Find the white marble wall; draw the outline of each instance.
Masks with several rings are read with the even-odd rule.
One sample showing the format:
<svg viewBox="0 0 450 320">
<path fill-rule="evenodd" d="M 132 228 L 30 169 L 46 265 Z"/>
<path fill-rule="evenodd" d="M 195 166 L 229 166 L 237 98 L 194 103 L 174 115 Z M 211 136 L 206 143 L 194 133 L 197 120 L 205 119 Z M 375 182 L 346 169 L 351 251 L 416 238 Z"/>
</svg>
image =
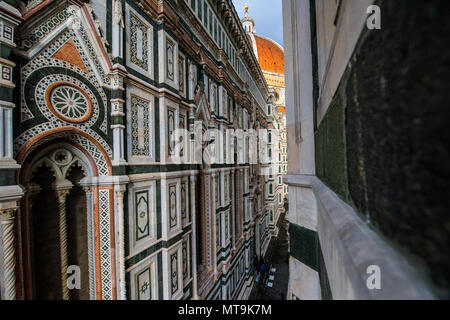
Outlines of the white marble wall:
<svg viewBox="0 0 450 320">
<path fill-rule="evenodd" d="M 292 299 L 294 294 L 300 300 L 321 300 L 321 291 L 319 279 L 319 274 L 314 270 L 294 258 L 290 257 L 289 260 L 289 270 L 290 274 L 288 288 L 288 299 Z"/>
</svg>

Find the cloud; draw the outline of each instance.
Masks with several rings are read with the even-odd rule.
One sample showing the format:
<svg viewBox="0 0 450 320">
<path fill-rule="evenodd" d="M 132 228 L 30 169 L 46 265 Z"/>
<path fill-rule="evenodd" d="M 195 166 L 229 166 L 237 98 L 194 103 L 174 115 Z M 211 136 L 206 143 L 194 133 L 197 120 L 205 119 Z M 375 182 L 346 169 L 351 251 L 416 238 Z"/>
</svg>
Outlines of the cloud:
<svg viewBox="0 0 450 320">
<path fill-rule="evenodd" d="M 245 12 L 244 7 L 246 2 L 248 3 L 249 9 L 249 13 L 255 22 L 256 34 L 267 37 L 274 40 L 283 46 L 283 35 L 282 4 L 282 0 L 233 0 L 233 3 L 240 18 L 244 16 Z"/>
</svg>

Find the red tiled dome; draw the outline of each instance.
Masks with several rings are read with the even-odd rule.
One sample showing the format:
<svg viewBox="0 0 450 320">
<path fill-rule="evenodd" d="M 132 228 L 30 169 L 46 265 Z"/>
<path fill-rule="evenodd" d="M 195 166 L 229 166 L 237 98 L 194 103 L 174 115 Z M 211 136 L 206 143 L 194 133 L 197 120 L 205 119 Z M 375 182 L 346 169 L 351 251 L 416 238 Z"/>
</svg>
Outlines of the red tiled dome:
<svg viewBox="0 0 450 320">
<path fill-rule="evenodd" d="M 272 40 L 265 38 L 259 36 L 255 34 L 254 36 L 256 43 L 258 58 L 260 66 L 262 70 L 275 73 L 284 74 L 284 54 L 283 50 L 277 43 Z"/>
</svg>

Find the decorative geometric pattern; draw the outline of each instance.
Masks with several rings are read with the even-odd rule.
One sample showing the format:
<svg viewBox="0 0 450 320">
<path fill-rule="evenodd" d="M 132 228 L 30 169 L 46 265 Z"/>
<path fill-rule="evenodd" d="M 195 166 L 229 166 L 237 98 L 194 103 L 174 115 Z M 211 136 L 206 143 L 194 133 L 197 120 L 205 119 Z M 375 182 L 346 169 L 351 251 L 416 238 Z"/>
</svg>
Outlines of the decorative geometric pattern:
<svg viewBox="0 0 450 320">
<path fill-rule="evenodd" d="M 51 87 L 56 83 L 66 84 L 65 87 L 69 84 L 74 85 L 72 88 L 78 87 L 77 91 L 81 94 L 87 103 L 92 103 L 92 110 L 93 116 L 85 122 L 77 125 L 84 131 L 88 131 L 96 122 L 99 116 L 99 111 L 100 107 L 96 97 L 86 84 L 76 78 L 63 74 L 52 74 L 42 78 L 36 86 L 35 94 L 36 104 L 38 107 L 40 112 L 49 120 L 60 120 L 61 124 L 58 126 L 66 125 L 65 121 L 56 117 L 54 113 L 49 110 L 54 106 L 54 104 L 50 101 L 47 101 L 46 95 L 49 93 Z M 60 87 L 55 87 L 48 96 L 53 97 L 53 92 Z M 53 106 L 49 106 L 47 102 L 50 102 Z M 62 115 L 65 119 L 66 116 Z M 82 94 L 80 91 L 81 88 Z"/>
<path fill-rule="evenodd" d="M 208 231 L 211 225 L 210 212 L 210 176 L 208 175 L 204 177 L 205 185 L 205 199 L 206 217 L 206 221 L 205 226 Z M 207 261 L 208 267 L 211 266 L 211 244 L 210 237 L 207 233 L 206 240 L 206 249 Z"/>
<path fill-rule="evenodd" d="M 176 252 L 170 256 L 171 268 L 170 266 L 171 284 L 171 293 L 174 294 L 178 289 L 178 252 Z"/>
<path fill-rule="evenodd" d="M 43 139 L 42 139 L 31 147 L 28 153 L 30 153 L 39 146 L 49 141 L 59 137 L 63 137 L 76 143 L 83 147 L 93 158 L 96 164 L 99 176 L 108 176 L 109 174 L 107 162 L 103 154 L 93 142 L 83 136 L 74 133 L 66 132 L 62 132 L 50 135 Z M 41 124 L 30 129 L 21 134 L 14 142 L 15 152 L 17 153 L 30 139 L 43 132 L 48 131 L 56 127 L 56 121 L 52 121 Z M 109 155 L 113 154 L 110 148 L 99 135 L 92 130 L 89 130 L 88 133 L 98 142 L 99 142 Z"/>
<path fill-rule="evenodd" d="M 135 213 L 136 211 L 136 241 L 140 240 L 150 235 L 150 221 L 149 190 L 144 191 L 136 192 L 135 196 L 136 208 Z"/>
<path fill-rule="evenodd" d="M 97 55 L 96 51 L 92 45 L 83 26 L 81 24 L 78 29 L 79 34 L 83 40 L 83 44 L 85 45 L 88 50 L 89 56 L 88 61 L 90 61 L 94 63 L 96 71 L 100 73 L 101 80 L 102 80 L 104 84 L 108 84 L 110 83 L 110 79 L 104 69 L 101 65 Z"/>
<path fill-rule="evenodd" d="M 9 81 L 13 80 L 12 79 L 12 68 L 7 66 L 2 66 L 1 76 L 2 80 Z"/>
<path fill-rule="evenodd" d="M 150 156 L 150 116 L 150 101 L 141 98 L 135 95 L 131 95 L 131 117 L 132 121 L 131 128 L 132 152 L 133 155 L 144 156 Z"/>
<path fill-rule="evenodd" d="M 177 226 L 177 207 L 176 200 L 177 202 L 176 195 L 176 184 L 169 186 L 169 225 L 170 229 L 171 229 Z"/>
<path fill-rule="evenodd" d="M 210 83 L 210 99 L 209 103 L 211 108 L 211 111 L 216 112 L 217 93 L 217 87 L 211 80 Z"/>
<path fill-rule="evenodd" d="M 12 41 L 13 37 L 13 28 L 9 25 L 4 22 L 3 23 L 3 32 L 2 37 L 6 39 Z"/>
<path fill-rule="evenodd" d="M 78 67 L 87 73 L 88 72 L 79 53 L 75 47 L 75 45 L 72 39 L 71 39 L 65 43 L 52 57 L 53 58 L 61 60 L 66 61 Z"/>
<path fill-rule="evenodd" d="M 130 50 L 130 61 L 136 65 L 147 71 L 149 68 L 149 53 L 148 34 L 149 30 L 147 26 L 134 14 L 130 10 L 130 33 L 131 37 Z"/>
<path fill-rule="evenodd" d="M 68 85 L 60 85 L 52 90 L 50 97 L 50 101 L 53 108 L 60 117 L 67 120 L 69 122 L 76 122 L 85 121 L 83 120 L 90 116 L 91 110 L 90 103 L 85 96 L 83 92 L 76 88 L 72 86 Z"/>
<path fill-rule="evenodd" d="M 183 272 L 183 280 L 184 280 L 188 279 L 189 275 L 188 255 L 188 242 L 186 241 L 184 241 L 182 245 L 182 254 Z"/>
<path fill-rule="evenodd" d="M 167 77 L 168 79 L 173 81 L 174 79 L 174 52 L 175 46 L 173 42 L 169 40 L 167 40 L 166 49 L 166 61 Z"/>
<path fill-rule="evenodd" d="M 150 267 L 146 269 L 145 269 L 136 276 L 136 285 L 137 283 L 136 292 L 137 290 L 136 295 L 139 301 L 140 300 L 151 300 L 152 298 L 152 293 L 151 295 L 152 290 L 151 275 L 151 269 Z"/>
<path fill-rule="evenodd" d="M 167 117 L 168 121 L 167 126 L 167 131 L 168 149 L 168 153 L 169 155 L 173 155 L 175 144 L 175 140 L 173 139 L 173 135 L 175 128 L 175 113 L 173 110 L 169 109 L 166 111 L 168 112 Z"/>
<path fill-rule="evenodd" d="M 29 49 L 39 42 L 39 41 L 65 22 L 71 15 L 67 7 L 60 11 L 54 14 L 42 24 L 37 27 L 38 28 L 33 29 L 33 32 L 22 39 L 17 39 L 16 42 L 18 48 L 25 50 Z"/>
<path fill-rule="evenodd" d="M 180 145 L 180 157 L 183 157 L 184 155 L 184 144 L 185 139 L 184 135 L 180 135 L 180 141 L 179 139 Z M 185 117 L 185 116 L 180 114 L 179 119 L 180 117 L 179 125 L 179 129 L 183 130 L 184 129 L 186 128 Z"/>
<path fill-rule="evenodd" d="M 95 51 L 86 35 L 82 25 L 78 30 L 83 40 L 84 47 L 88 49 L 90 55 L 86 55 L 83 49 L 82 43 L 74 32 L 69 30 L 65 31 L 37 56 L 25 65 L 22 69 L 22 86 L 22 97 L 21 120 L 24 121 L 33 118 L 32 114 L 29 110 L 25 102 L 23 89 L 28 78 L 32 73 L 41 68 L 50 66 L 59 67 L 63 67 L 73 71 L 83 76 L 96 88 L 102 99 L 103 105 L 106 106 L 107 99 L 102 87 L 98 82 L 96 74 L 100 74 L 100 79 L 105 83 L 109 83 L 109 79 L 101 66 Z M 72 41 L 81 57 L 82 61 L 88 72 L 73 64 L 63 60 L 53 58 L 54 54 L 70 40 Z M 106 115 L 100 127 L 100 129 L 106 133 Z M 94 64 L 97 72 L 93 71 L 92 64 Z"/>
<path fill-rule="evenodd" d="M 99 191 L 99 215 L 100 231 L 100 247 L 101 269 L 102 297 L 102 299 L 107 300 L 112 300 L 112 283 L 110 247 L 110 206 L 109 197 L 110 191 L 103 189 Z"/>
<path fill-rule="evenodd" d="M 183 55 L 179 55 L 178 62 L 178 70 L 179 90 L 181 93 L 185 93 L 185 59 Z"/>
<path fill-rule="evenodd" d="M 85 78 L 97 89 L 97 94 L 100 96 L 103 107 L 107 105 L 107 99 L 102 87 L 97 80 L 96 74 L 100 74 L 104 73 L 101 67 L 94 72 L 91 66 L 92 62 L 98 69 L 99 63 L 88 38 L 84 38 L 83 46 L 74 32 L 70 30 L 66 30 L 38 55 L 22 68 L 21 72 L 22 103 L 21 109 L 22 121 L 33 118 L 33 115 L 29 109 L 25 101 L 25 97 L 30 95 L 28 92 L 24 92 L 25 84 L 32 73 L 44 67 L 63 67 L 79 74 Z M 45 94 L 48 87 L 56 82 L 64 82 L 72 84 L 78 87 L 85 93 L 92 104 L 93 114 L 86 122 L 72 125 L 87 133 L 105 149 L 109 157 L 113 157 L 111 149 L 101 136 L 94 131 L 91 127 L 98 122 L 100 103 L 92 91 L 81 81 L 75 78 L 65 74 L 53 74 L 43 77 L 36 86 L 35 97 L 36 104 L 40 111 L 49 121 L 35 126 L 20 134 L 16 139 L 14 144 L 15 152 L 18 152 L 30 139 L 39 134 L 62 126 L 67 126 L 66 122 L 56 117 L 49 109 L 45 98 Z M 52 58 L 52 57 L 60 48 L 66 44 L 70 39 L 72 41 L 83 62 L 88 72 L 87 73 L 83 70 L 75 65 L 66 61 Z M 103 155 L 93 143 L 77 135 L 73 135 L 65 133 L 60 135 L 79 141 L 83 144 L 95 159 L 100 175 L 108 175 L 107 165 Z M 106 111 L 99 127 L 106 135 L 107 132 L 107 118 Z M 94 57 L 85 55 L 83 47 L 88 49 Z M 85 30 L 81 27 L 78 31 L 81 35 Z M 52 134 L 52 139 L 56 136 Z"/>
<path fill-rule="evenodd" d="M 184 183 L 181 183 L 181 212 L 182 218 L 184 221 L 187 217 L 187 211 L 186 202 L 187 198 L 186 197 L 186 183 L 182 182 Z"/>
<path fill-rule="evenodd" d="M 95 236 L 94 223 L 94 211 L 93 194 L 91 188 L 87 188 L 86 192 L 87 206 L 87 218 L 88 240 L 88 248 L 89 270 L 89 283 L 90 299 L 93 300 L 96 298 L 96 287 L 95 266 L 96 263 L 95 258 L 95 245 L 94 240 Z"/>
</svg>

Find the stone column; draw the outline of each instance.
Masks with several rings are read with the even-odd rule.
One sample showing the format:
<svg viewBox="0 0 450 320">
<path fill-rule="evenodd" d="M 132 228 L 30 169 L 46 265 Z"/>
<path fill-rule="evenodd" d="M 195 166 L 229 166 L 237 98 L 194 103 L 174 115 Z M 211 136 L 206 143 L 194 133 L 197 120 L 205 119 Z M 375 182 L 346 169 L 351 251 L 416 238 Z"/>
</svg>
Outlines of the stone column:
<svg viewBox="0 0 450 320">
<path fill-rule="evenodd" d="M 114 57 L 115 63 L 109 75 L 110 77 L 112 94 L 114 98 L 111 101 L 111 118 L 113 123 L 111 126 L 113 137 L 113 165 L 115 166 L 126 165 L 125 154 L 125 127 L 124 123 L 126 122 L 124 109 L 125 99 L 125 91 L 123 83 L 123 79 L 127 76 L 127 71 L 121 63 L 120 65 L 121 57 Z M 116 0 L 115 3 L 121 6 L 120 1 Z"/>
<path fill-rule="evenodd" d="M 218 179 L 216 172 L 212 173 L 212 191 L 213 189 L 212 206 L 213 210 L 212 211 L 212 259 L 214 274 L 214 278 L 216 281 L 217 277 L 217 242 L 216 238 L 217 234 L 216 225 L 216 212 L 217 208 L 216 207 L 216 179 Z"/>
<path fill-rule="evenodd" d="M 14 161 L 13 149 L 13 109 L 15 106 L 13 96 L 13 91 L 18 79 L 13 78 L 15 63 L 9 59 L 12 52 L 16 46 L 14 41 L 15 35 L 15 28 L 23 21 L 20 11 L 13 6 L 7 4 L 2 6 L 2 10 L 0 10 L 0 46 L 1 50 L 0 67 L 1 72 L 0 77 L 0 168 L 2 171 L 2 178 L 8 176 L 15 176 L 15 171 L 21 167 Z M 5 298 L 9 300 L 16 299 L 15 282 L 15 260 L 14 237 L 14 212 L 16 209 L 17 201 L 23 194 L 21 187 L 17 185 L 15 179 L 9 179 L 7 177 L 0 189 L 0 209 L 2 233 L 4 266 L 4 290 Z M 10 205 L 12 201 L 15 205 Z"/>
<path fill-rule="evenodd" d="M 235 169 L 232 169 L 231 172 L 231 180 L 230 178 L 231 190 L 234 191 L 230 194 L 231 208 L 231 220 L 232 240 L 232 252 L 235 252 L 236 248 L 236 239 L 237 235 L 236 224 L 236 216 L 235 195 Z"/>
<path fill-rule="evenodd" d="M 21 204 L 21 210 L 24 210 L 24 214 L 21 215 L 22 219 L 21 225 L 22 223 L 24 230 L 29 230 L 29 232 L 24 232 L 21 236 L 21 240 L 23 248 L 22 250 L 24 254 L 26 263 L 24 263 L 24 281 L 30 285 L 25 285 L 25 294 L 24 299 L 33 299 L 33 282 L 32 277 L 33 273 L 32 266 L 32 251 L 31 247 L 32 243 L 31 236 L 32 225 L 33 209 L 33 202 L 37 197 L 41 190 L 41 187 L 35 183 L 30 182 L 26 187 L 26 193 L 24 198 Z"/>
<path fill-rule="evenodd" d="M 61 274 L 61 278 L 62 300 L 69 300 L 69 290 L 67 284 L 68 253 L 67 238 L 66 206 L 66 198 L 69 193 L 72 186 L 70 182 L 66 181 L 63 185 L 55 185 L 55 192 L 58 199 L 59 228 L 60 252 Z"/>
<path fill-rule="evenodd" d="M 0 92 L 2 93 L 0 97 L 0 169 L 9 170 L 15 170 L 21 167 L 14 161 L 13 151 L 13 109 L 15 106 L 13 96 L 13 91 L 18 80 L 13 78 L 15 63 L 9 59 L 12 52 L 16 46 L 14 41 L 15 35 L 15 29 L 22 21 L 20 12 L 12 6 L 2 6 L 0 13 L 0 45 L 1 49 L 0 66 L 1 73 L 0 76 Z"/>
<path fill-rule="evenodd" d="M 84 186 L 83 189 L 86 195 L 87 232 L 88 246 L 88 258 L 89 264 L 88 262 L 89 272 L 89 292 L 91 300 L 95 300 L 96 296 L 95 273 L 95 261 L 94 254 L 95 256 L 93 229 L 94 225 L 93 220 L 93 188 L 89 186 Z"/>
<path fill-rule="evenodd" d="M 125 270 L 125 242 L 124 219 L 124 204 L 123 200 L 124 196 L 125 186 L 121 185 L 122 186 L 116 186 L 116 190 L 115 192 L 117 208 L 118 218 L 117 216 L 118 222 L 118 240 L 119 262 L 119 291 L 120 300 L 126 300 L 126 293 Z"/>
<path fill-rule="evenodd" d="M 5 291 L 5 298 L 8 300 L 16 300 L 16 290 L 15 285 L 16 281 L 15 272 L 15 263 L 14 224 L 15 212 L 17 209 L 17 207 L 13 208 L 0 209 L 1 224 L 2 230 L 3 256 L 4 281 Z"/>
<path fill-rule="evenodd" d="M 192 300 L 199 300 L 198 292 L 197 275 L 197 254 L 196 239 L 197 235 L 196 216 L 195 190 L 196 176 L 191 174 L 190 179 L 191 197 L 191 208 L 192 230 L 192 244 L 191 248 L 192 258 L 193 285 L 193 295 Z"/>
<path fill-rule="evenodd" d="M 123 97 L 124 96 L 123 79 L 125 73 L 124 72 L 121 65 L 115 65 L 116 69 L 111 72 L 111 84 L 113 89 L 118 97 L 114 99 L 111 99 L 111 116 L 113 120 L 116 124 L 111 125 L 113 136 L 113 165 L 118 166 L 122 165 L 126 165 L 124 141 L 125 141 L 125 127 L 122 123 L 126 122 L 125 121 L 124 105 L 125 101 Z"/>
<path fill-rule="evenodd" d="M 123 47 L 123 32 L 124 24 L 122 8 L 122 0 L 114 0 L 113 5 L 112 33 L 112 54 L 115 61 L 118 58 L 122 59 L 123 55 L 122 53 Z"/>
</svg>

